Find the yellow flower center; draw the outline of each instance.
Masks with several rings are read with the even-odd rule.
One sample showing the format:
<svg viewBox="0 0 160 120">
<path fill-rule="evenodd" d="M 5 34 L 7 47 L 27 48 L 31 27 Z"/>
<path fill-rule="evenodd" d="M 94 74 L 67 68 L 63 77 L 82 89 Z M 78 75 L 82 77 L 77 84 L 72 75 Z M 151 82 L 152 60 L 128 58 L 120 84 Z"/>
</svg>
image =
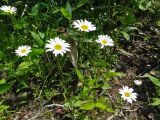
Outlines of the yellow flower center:
<svg viewBox="0 0 160 120">
<path fill-rule="evenodd" d="M 83 25 L 80 27 L 84 30 L 87 30 L 88 28 L 88 26 L 87 25 Z"/>
<path fill-rule="evenodd" d="M 124 93 L 125 97 L 130 97 L 131 93 L 127 92 Z"/>
<path fill-rule="evenodd" d="M 107 40 L 102 40 L 101 44 L 102 43 L 104 45 L 106 45 L 108 43 Z"/>
<path fill-rule="evenodd" d="M 22 49 L 21 52 L 21 53 L 25 53 L 27 50 L 26 49 Z"/>
<path fill-rule="evenodd" d="M 58 44 L 57 44 L 53 47 L 57 50 L 61 50 L 62 49 L 62 45 Z"/>
<path fill-rule="evenodd" d="M 14 13 L 13 12 L 12 10 L 6 10 L 6 12 L 10 13 Z"/>
</svg>

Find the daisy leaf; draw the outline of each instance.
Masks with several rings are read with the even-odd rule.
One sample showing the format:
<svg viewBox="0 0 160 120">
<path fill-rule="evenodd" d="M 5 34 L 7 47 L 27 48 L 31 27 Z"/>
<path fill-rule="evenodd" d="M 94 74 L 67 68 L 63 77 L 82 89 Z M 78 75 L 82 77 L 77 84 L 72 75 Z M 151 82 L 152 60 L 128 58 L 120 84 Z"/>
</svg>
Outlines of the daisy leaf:
<svg viewBox="0 0 160 120">
<path fill-rule="evenodd" d="M 148 75 L 149 78 L 153 83 L 154 84 L 160 87 L 160 79 L 157 78 L 150 75 Z"/>
<path fill-rule="evenodd" d="M 73 19 L 72 18 L 72 9 L 70 4 L 68 3 L 67 3 L 65 8 L 61 7 L 61 12 L 65 18 L 67 18 L 69 20 Z"/>
</svg>

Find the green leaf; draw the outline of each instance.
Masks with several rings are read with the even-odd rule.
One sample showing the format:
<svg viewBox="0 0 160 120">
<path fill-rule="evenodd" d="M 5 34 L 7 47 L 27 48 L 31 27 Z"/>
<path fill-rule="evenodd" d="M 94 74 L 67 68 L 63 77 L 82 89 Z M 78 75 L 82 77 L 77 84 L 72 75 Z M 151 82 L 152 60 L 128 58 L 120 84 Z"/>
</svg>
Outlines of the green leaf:
<svg viewBox="0 0 160 120">
<path fill-rule="evenodd" d="M 130 38 L 129 34 L 124 31 L 122 31 L 122 33 L 125 39 L 129 41 L 130 39 Z"/>
<path fill-rule="evenodd" d="M 0 113 L 8 109 L 10 107 L 5 105 L 0 105 Z"/>
<path fill-rule="evenodd" d="M 123 15 L 119 17 L 119 20 L 124 24 L 134 24 L 136 22 L 136 18 L 134 14 L 135 13 L 129 12 L 128 12 Z"/>
<path fill-rule="evenodd" d="M 72 9 L 70 4 L 68 3 L 67 3 L 65 8 L 61 7 L 61 12 L 65 18 L 67 18 L 69 20 L 73 19 L 72 18 Z"/>
<path fill-rule="evenodd" d="M 150 75 L 148 75 L 149 78 L 153 83 L 154 84 L 160 87 L 160 79 L 157 78 Z"/>
<path fill-rule="evenodd" d="M 37 35 L 35 32 L 30 31 L 31 34 L 34 40 L 40 48 L 41 47 L 42 47 L 44 43 L 40 37 L 38 33 Z"/>
<path fill-rule="evenodd" d="M 124 76 L 125 74 L 118 72 L 110 71 L 106 74 L 106 78 L 111 78 L 115 76 Z"/>
<path fill-rule="evenodd" d="M 30 67 L 28 66 L 30 66 L 34 63 L 30 62 L 23 62 L 19 64 L 17 68 L 17 70 L 22 70 L 28 68 Z"/>
<path fill-rule="evenodd" d="M 153 101 L 153 103 L 149 104 L 155 106 L 160 106 L 160 98 L 154 98 Z"/>
<path fill-rule="evenodd" d="M 136 18 L 134 14 L 135 13 L 129 12 L 128 12 L 125 17 L 125 22 L 128 24 L 134 24 L 136 22 Z"/>
<path fill-rule="evenodd" d="M 156 25 L 160 27 L 160 20 L 157 20 L 156 23 Z"/>
<path fill-rule="evenodd" d="M 97 80 L 95 79 L 87 79 L 89 80 L 84 80 L 86 81 L 88 86 L 90 86 L 90 88 L 96 87 L 96 84 Z"/>
<path fill-rule="evenodd" d="M 30 67 L 33 63 L 31 62 L 23 62 L 19 64 L 16 70 L 16 74 L 19 75 L 23 75 L 27 73 L 29 71 Z"/>
<path fill-rule="evenodd" d="M 1 50 L 0 52 L 0 60 L 4 59 L 5 56 L 3 52 Z"/>
<path fill-rule="evenodd" d="M 89 3 L 89 0 L 79 0 L 76 6 L 76 9 L 82 6 L 87 3 Z"/>
<path fill-rule="evenodd" d="M 44 53 L 44 49 L 38 48 L 32 48 L 32 53 L 31 51 L 30 55 L 36 55 L 43 54 Z"/>
<path fill-rule="evenodd" d="M 44 39 L 45 35 L 44 33 L 40 32 L 38 32 L 40 37 L 43 39 Z"/>
<path fill-rule="evenodd" d="M 4 71 L 2 70 L 6 71 L 12 69 L 8 66 L 3 64 L 0 64 L 0 71 Z"/>
<path fill-rule="evenodd" d="M 18 20 L 14 21 L 14 29 L 16 30 L 20 30 L 28 27 L 27 17 L 23 17 L 25 18 L 22 18 Z"/>
<path fill-rule="evenodd" d="M 81 106 L 83 102 L 81 100 L 77 100 L 74 104 L 75 107 L 80 107 Z"/>
<path fill-rule="evenodd" d="M 148 8 L 152 6 L 152 2 L 150 1 L 142 0 L 138 3 L 138 7 L 142 10 L 145 10 L 150 9 Z"/>
<path fill-rule="evenodd" d="M 0 82 L 0 84 L 5 84 L 6 82 L 6 80 L 5 79 L 1 79 Z"/>
<path fill-rule="evenodd" d="M 107 107 L 105 110 L 108 112 L 113 112 L 115 111 L 111 108 Z"/>
<path fill-rule="evenodd" d="M 64 105 L 65 108 L 69 108 L 70 106 L 70 102 L 65 102 Z"/>
<path fill-rule="evenodd" d="M 84 120 L 88 120 L 92 120 L 88 118 L 90 117 L 86 116 L 85 116 Z"/>
<path fill-rule="evenodd" d="M 111 88 L 109 84 L 107 82 L 103 84 L 102 89 L 107 90 L 105 89 L 110 89 Z"/>
<path fill-rule="evenodd" d="M 0 87 L 0 94 L 4 93 L 5 92 L 10 89 L 11 86 L 8 84 L 1 84 Z"/>
<path fill-rule="evenodd" d="M 84 77 L 81 72 L 77 69 L 75 69 L 75 71 L 77 74 L 79 79 L 82 81 L 84 80 Z"/>
<path fill-rule="evenodd" d="M 39 11 L 40 5 L 38 2 L 32 9 L 31 15 L 36 16 L 37 16 Z"/>
<path fill-rule="evenodd" d="M 90 93 L 90 88 L 85 86 L 84 85 L 81 95 L 85 97 L 91 97 L 93 96 L 88 96 L 89 91 Z"/>
<path fill-rule="evenodd" d="M 95 105 L 93 101 L 92 102 L 88 102 L 84 104 L 80 107 L 80 109 L 85 110 L 90 110 L 94 109 Z"/>
<path fill-rule="evenodd" d="M 101 101 L 96 101 L 95 103 L 95 107 L 100 108 L 100 109 L 104 110 L 108 107 L 106 107 L 106 103 L 100 102 Z"/>
</svg>

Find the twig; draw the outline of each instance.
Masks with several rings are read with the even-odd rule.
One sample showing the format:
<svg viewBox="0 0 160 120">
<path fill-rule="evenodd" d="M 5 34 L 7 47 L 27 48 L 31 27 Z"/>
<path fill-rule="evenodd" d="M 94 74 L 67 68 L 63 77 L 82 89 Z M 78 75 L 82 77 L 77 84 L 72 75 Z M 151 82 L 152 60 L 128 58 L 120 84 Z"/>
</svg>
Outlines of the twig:
<svg viewBox="0 0 160 120">
<path fill-rule="evenodd" d="M 117 110 L 114 115 L 112 115 L 105 120 L 111 120 L 115 117 L 117 116 L 119 111 Z"/>
<path fill-rule="evenodd" d="M 37 114 L 35 114 L 37 115 L 27 120 L 32 120 L 36 119 L 44 108 L 41 110 L 39 110 Z"/>
<path fill-rule="evenodd" d="M 109 97 L 112 103 L 115 105 L 114 100 L 113 100 L 111 95 L 108 93 L 107 94 Z"/>
<path fill-rule="evenodd" d="M 46 56 L 48 61 L 51 62 L 51 60 L 49 58 L 47 53 L 45 53 Z"/>
<path fill-rule="evenodd" d="M 121 108 L 124 109 L 126 111 L 133 112 L 139 110 L 137 109 L 132 109 L 124 107 Z"/>
<path fill-rule="evenodd" d="M 52 103 L 54 104 L 45 105 L 44 108 L 50 108 L 55 106 L 60 107 L 64 107 L 64 105 L 58 104 Z"/>
<path fill-rule="evenodd" d="M 125 55 L 129 57 L 133 57 L 134 55 L 122 49 L 118 49 L 120 53 Z"/>
<path fill-rule="evenodd" d="M 33 120 L 37 118 L 42 111 L 46 108 L 57 106 L 58 107 L 64 107 L 64 105 L 58 104 L 53 103 L 53 104 L 46 105 L 40 110 L 37 112 L 39 113 L 35 114 L 37 115 L 27 120 Z"/>
<path fill-rule="evenodd" d="M 21 17 L 23 17 L 26 10 L 28 6 L 27 5 L 26 3 L 23 11 L 21 15 Z"/>
<path fill-rule="evenodd" d="M 139 109 L 135 109 L 131 110 L 128 109 L 124 111 L 133 112 L 134 112 L 138 110 Z"/>
<path fill-rule="evenodd" d="M 44 87 L 47 80 L 47 76 L 43 83 L 42 87 L 37 98 L 38 99 L 39 99 L 42 93 Z"/>
<path fill-rule="evenodd" d="M 126 120 L 128 120 L 124 115 L 122 111 L 120 111 L 121 116 Z"/>
</svg>

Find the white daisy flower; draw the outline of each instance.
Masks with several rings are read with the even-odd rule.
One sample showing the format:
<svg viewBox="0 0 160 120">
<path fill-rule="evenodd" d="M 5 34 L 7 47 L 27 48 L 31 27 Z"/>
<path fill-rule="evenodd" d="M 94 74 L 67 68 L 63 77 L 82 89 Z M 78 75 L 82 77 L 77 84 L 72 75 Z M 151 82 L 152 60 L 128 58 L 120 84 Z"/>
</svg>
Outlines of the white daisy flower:
<svg viewBox="0 0 160 120">
<path fill-rule="evenodd" d="M 18 8 L 14 7 L 3 5 L 5 6 L 0 7 L 0 10 L 5 11 L 3 12 L 10 13 L 11 14 L 16 13 L 17 9 Z"/>
<path fill-rule="evenodd" d="M 142 80 L 134 80 L 135 85 L 139 85 L 138 86 L 142 84 Z"/>
<path fill-rule="evenodd" d="M 22 57 L 23 56 L 27 56 L 31 51 L 31 47 L 26 45 L 22 46 L 19 46 L 17 50 L 15 50 L 15 52 L 18 56 Z"/>
<path fill-rule="evenodd" d="M 103 48 L 105 46 L 114 46 L 113 42 L 115 42 L 107 35 L 100 35 L 98 36 L 98 40 L 96 40 L 96 42 L 101 44 L 101 48 Z"/>
<path fill-rule="evenodd" d="M 67 43 L 63 40 L 58 37 L 54 38 L 56 39 L 52 39 L 48 40 L 48 45 L 47 43 L 45 47 L 47 48 L 46 52 L 51 51 L 53 51 L 53 55 L 54 53 L 56 57 L 59 53 L 60 54 L 63 56 L 64 53 L 66 53 L 66 51 L 70 51 L 70 49 L 68 49 L 70 46 L 71 45 Z"/>
<path fill-rule="evenodd" d="M 133 89 L 128 87 L 129 86 L 123 86 L 123 88 L 118 90 L 120 91 L 119 92 L 122 96 L 121 97 L 125 100 L 127 100 L 127 102 L 132 103 L 132 101 L 136 101 L 137 95 L 138 94 L 133 92 L 134 90 Z"/>
<path fill-rule="evenodd" d="M 73 22 L 74 28 L 78 28 L 78 30 L 86 32 L 88 32 L 96 30 L 95 24 L 94 26 L 91 22 L 90 22 L 86 20 L 76 20 Z"/>
</svg>

